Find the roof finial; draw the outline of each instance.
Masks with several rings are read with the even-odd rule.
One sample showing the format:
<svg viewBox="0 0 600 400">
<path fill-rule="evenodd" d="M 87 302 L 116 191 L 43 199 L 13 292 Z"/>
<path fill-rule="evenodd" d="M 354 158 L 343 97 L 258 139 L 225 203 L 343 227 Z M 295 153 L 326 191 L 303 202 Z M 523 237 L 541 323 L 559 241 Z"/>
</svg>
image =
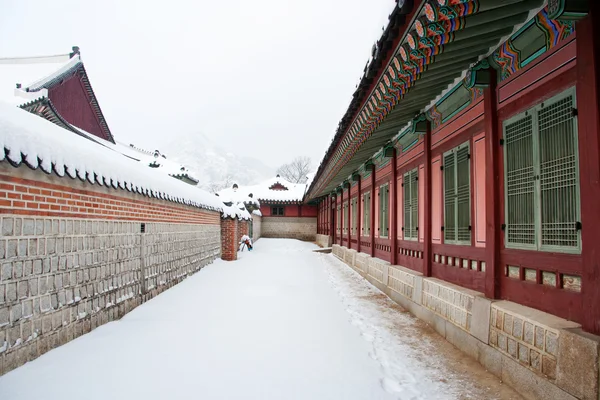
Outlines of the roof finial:
<svg viewBox="0 0 600 400">
<path fill-rule="evenodd" d="M 280 175 L 278 174 L 275 176 L 278 178 L 280 178 Z"/>
<path fill-rule="evenodd" d="M 80 48 L 77 46 L 73 46 L 72 49 L 72 51 L 69 56 L 72 58 L 76 55 L 80 55 Z"/>
</svg>

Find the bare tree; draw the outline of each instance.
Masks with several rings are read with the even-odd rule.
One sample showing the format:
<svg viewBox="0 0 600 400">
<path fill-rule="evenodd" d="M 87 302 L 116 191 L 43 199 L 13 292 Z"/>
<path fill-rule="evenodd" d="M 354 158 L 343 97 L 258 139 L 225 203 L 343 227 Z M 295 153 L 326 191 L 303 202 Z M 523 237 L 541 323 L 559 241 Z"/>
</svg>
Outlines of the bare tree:
<svg viewBox="0 0 600 400">
<path fill-rule="evenodd" d="M 306 183 L 307 179 L 307 175 L 310 171 L 311 167 L 311 159 L 308 157 L 297 157 L 289 163 L 285 164 L 281 166 L 277 169 L 277 174 L 290 182 L 295 183 Z"/>
<path fill-rule="evenodd" d="M 227 174 L 224 178 L 224 180 L 218 182 L 214 182 L 214 181 L 207 184 L 206 188 L 209 192 L 213 193 L 216 193 L 226 188 L 232 187 L 232 186 L 234 182 L 233 176 L 231 174 Z"/>
</svg>

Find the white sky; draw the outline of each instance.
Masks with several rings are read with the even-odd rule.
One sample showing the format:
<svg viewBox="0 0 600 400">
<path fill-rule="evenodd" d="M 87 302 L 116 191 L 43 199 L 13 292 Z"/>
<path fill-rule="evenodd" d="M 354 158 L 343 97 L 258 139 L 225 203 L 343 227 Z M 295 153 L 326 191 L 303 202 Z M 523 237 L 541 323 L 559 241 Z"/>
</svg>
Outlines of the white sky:
<svg viewBox="0 0 600 400">
<path fill-rule="evenodd" d="M 87 71 L 108 123 L 116 139 L 153 148 L 166 140 L 202 132 L 215 142 L 239 154 L 244 153 L 263 159 L 266 164 L 275 167 L 299 155 L 311 156 L 315 167 L 320 162 L 339 122 L 346 110 L 374 43 L 379 37 L 395 4 L 394 0 L 171 0 L 162 2 L 129 0 L 0 0 L 0 57 L 45 55 L 67 53 L 73 45 L 80 46 Z"/>
</svg>

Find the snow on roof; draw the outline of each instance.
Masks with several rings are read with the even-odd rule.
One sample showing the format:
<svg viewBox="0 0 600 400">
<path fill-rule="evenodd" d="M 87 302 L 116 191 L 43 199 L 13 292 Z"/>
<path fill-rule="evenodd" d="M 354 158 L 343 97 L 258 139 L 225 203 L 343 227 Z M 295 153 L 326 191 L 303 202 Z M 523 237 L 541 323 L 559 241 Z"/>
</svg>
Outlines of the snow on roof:
<svg viewBox="0 0 600 400">
<path fill-rule="evenodd" d="M 257 198 L 253 194 L 253 197 L 249 197 L 252 192 L 248 192 L 245 188 L 239 189 L 229 188 L 225 188 L 218 192 L 219 197 L 222 202 L 227 203 L 236 203 L 253 204 L 258 207 L 260 207 L 260 204 Z"/>
<path fill-rule="evenodd" d="M 40 117 L 0 101 L 0 162 L 7 160 L 13 167 L 24 163 L 32 169 L 40 168 L 47 173 L 54 173 L 59 176 L 67 176 L 103 186 L 127 190 L 151 197 L 213 210 L 222 210 L 223 206 L 219 198 L 207 192 L 163 174 L 154 174 L 148 166 L 124 156 L 106 144 L 115 145 L 105 141 L 100 145 L 70 132 Z M 102 141 L 94 136 L 96 142 Z"/>
<path fill-rule="evenodd" d="M 224 205 L 223 208 L 222 218 L 233 218 L 233 219 L 237 218 L 240 220 L 251 220 L 252 218 L 250 214 L 245 207 L 244 203 L 238 203 L 231 206 Z"/>
<path fill-rule="evenodd" d="M 80 56 L 76 55 L 70 59 L 67 53 L 66 55 L 29 59 L 0 59 L 0 100 L 11 104 L 18 105 L 22 104 L 47 96 L 47 90 L 41 87 L 70 69 L 81 62 Z M 17 83 L 21 84 L 21 89 L 16 88 Z M 29 92 L 25 89 L 30 88 Z"/>
<path fill-rule="evenodd" d="M 252 199 L 264 202 L 274 201 L 277 202 L 299 202 L 303 200 L 306 184 L 298 184 L 292 183 L 278 176 L 277 177 L 269 179 L 257 185 L 239 187 L 235 193 L 230 187 L 219 192 L 219 196 L 224 202 L 234 192 L 237 200 L 247 198 L 250 194 L 254 195 Z"/>
</svg>

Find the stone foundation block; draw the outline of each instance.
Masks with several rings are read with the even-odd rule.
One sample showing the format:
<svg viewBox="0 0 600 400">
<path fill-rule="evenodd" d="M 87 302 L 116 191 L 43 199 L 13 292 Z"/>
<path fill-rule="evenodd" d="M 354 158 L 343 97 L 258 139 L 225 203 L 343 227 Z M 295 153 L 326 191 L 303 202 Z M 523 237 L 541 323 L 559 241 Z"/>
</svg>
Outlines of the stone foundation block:
<svg viewBox="0 0 600 400">
<path fill-rule="evenodd" d="M 376 258 L 371 257 L 368 261 L 368 274 L 380 283 L 387 287 L 388 283 L 388 277 L 387 268 L 389 267 L 390 263 L 386 261 Z M 384 273 L 384 269 L 387 271 Z"/>
<path fill-rule="evenodd" d="M 528 369 L 506 355 L 502 355 L 502 370 L 501 379 L 510 386 L 520 393 L 525 399 L 532 400 L 546 399 L 567 400 L 577 400 L 575 397 L 560 389 L 550 381 L 544 377 L 536 374 L 531 373 Z"/>
<path fill-rule="evenodd" d="M 557 371 L 556 378 L 556 384 L 561 388 L 577 398 L 584 400 L 600 400 L 599 387 L 600 338 L 586 333 L 579 329 L 566 329 L 560 331 L 558 342 Z"/>
<path fill-rule="evenodd" d="M 355 267 L 363 273 L 367 273 L 368 271 L 368 266 L 369 260 L 371 257 L 367 254 L 362 252 L 357 254 L 355 258 Z"/>
<path fill-rule="evenodd" d="M 473 303 L 471 323 L 469 333 L 484 343 L 488 344 L 489 342 L 490 321 L 491 307 L 492 301 L 484 297 L 476 296 Z"/>
<path fill-rule="evenodd" d="M 357 251 L 353 249 L 346 249 L 346 250 L 344 254 L 344 261 L 350 266 L 354 268 L 355 266 L 355 261 L 357 253 Z"/>
</svg>

